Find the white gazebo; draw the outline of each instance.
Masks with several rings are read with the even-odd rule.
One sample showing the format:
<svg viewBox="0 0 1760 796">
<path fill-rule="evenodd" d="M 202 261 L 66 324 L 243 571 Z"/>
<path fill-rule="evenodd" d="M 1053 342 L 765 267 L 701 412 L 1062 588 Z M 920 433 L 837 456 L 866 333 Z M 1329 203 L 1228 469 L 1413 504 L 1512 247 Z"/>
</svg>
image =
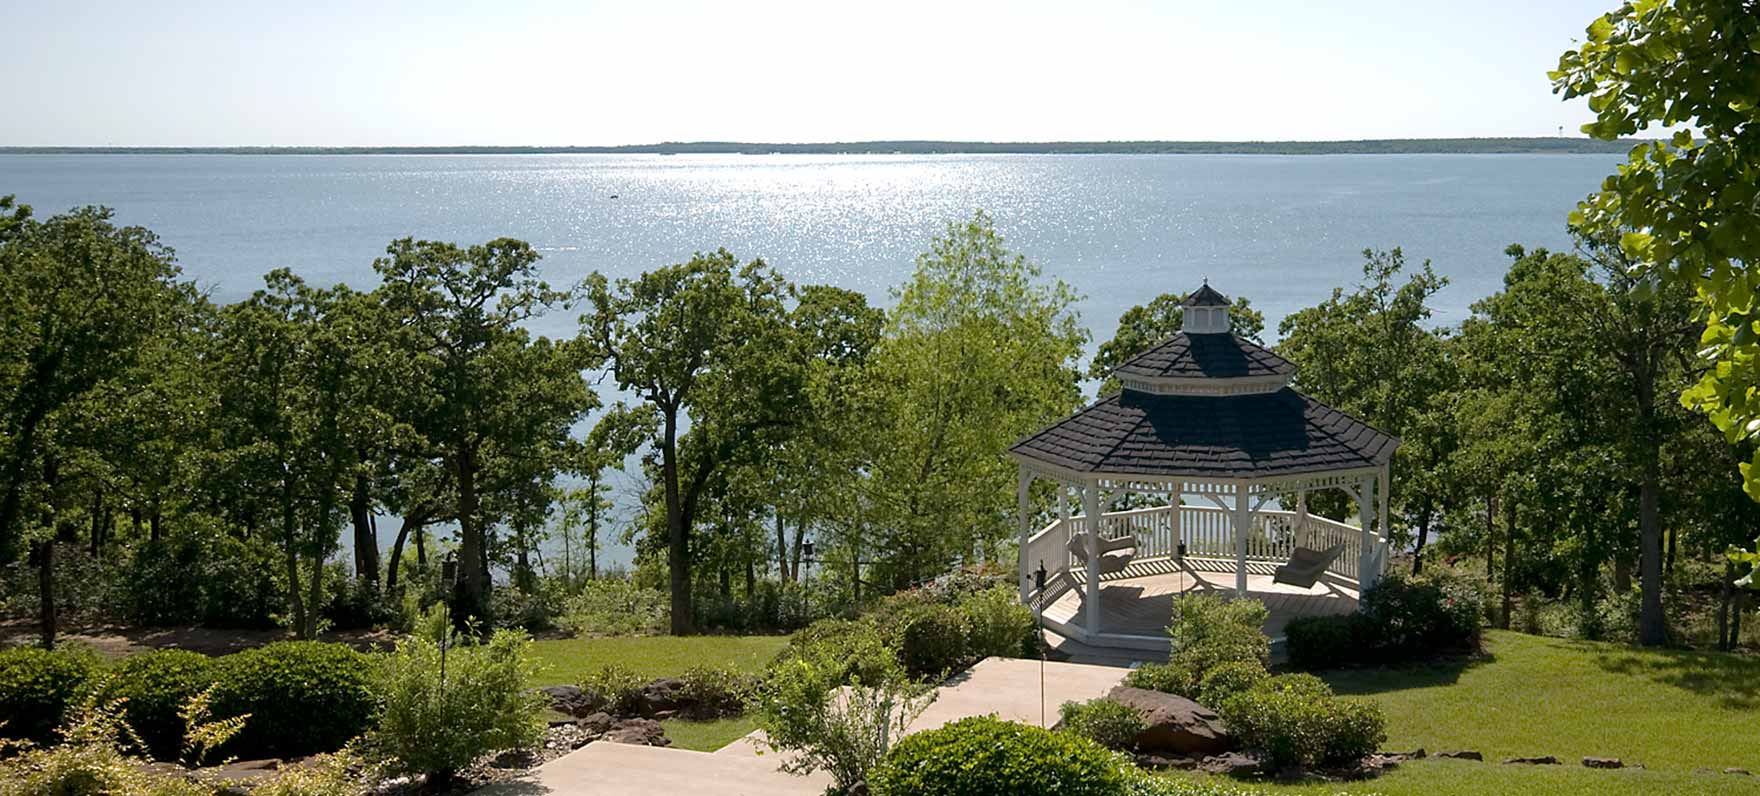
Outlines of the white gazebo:
<svg viewBox="0 0 1760 796">
<path fill-rule="evenodd" d="M 1388 473 L 1398 439 L 1291 389 L 1294 363 L 1230 332 L 1227 298 L 1205 284 L 1184 301 L 1183 331 L 1115 369 L 1122 389 L 1016 444 L 1010 451 L 1019 466 L 1021 599 L 1043 607 L 1046 624 L 1067 637 L 1095 646 L 1164 650 L 1172 595 L 1197 588 L 1265 599 L 1273 614 L 1266 631 L 1276 640 L 1292 615 L 1354 611 L 1357 596 L 1383 573 L 1388 555 L 1386 532 Z M 1348 494 L 1358 506 L 1357 526 L 1308 514 L 1308 493 L 1333 488 Z M 1301 550 L 1301 562 L 1314 563 L 1316 551 L 1324 551 L 1324 570 L 1312 586 L 1293 586 L 1273 574 Z M 1056 515 L 1048 525 L 1035 528 L 1030 486 L 1041 478 L 1056 485 Z M 1036 571 L 1047 571 L 1043 595 L 1035 587 Z"/>
</svg>

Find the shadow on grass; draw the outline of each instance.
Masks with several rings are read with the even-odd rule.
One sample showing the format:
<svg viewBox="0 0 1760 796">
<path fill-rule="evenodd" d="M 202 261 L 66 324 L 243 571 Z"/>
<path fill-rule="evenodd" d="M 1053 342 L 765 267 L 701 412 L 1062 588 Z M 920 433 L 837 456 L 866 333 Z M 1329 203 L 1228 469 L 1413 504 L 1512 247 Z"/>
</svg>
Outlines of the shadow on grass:
<svg viewBox="0 0 1760 796">
<path fill-rule="evenodd" d="M 1362 696 L 1416 689 L 1426 689 L 1454 685 L 1465 671 L 1495 662 L 1496 657 L 1487 651 L 1477 654 L 1373 667 L 1356 667 L 1315 672 L 1341 695 Z"/>
<path fill-rule="evenodd" d="M 1583 644 L 1593 654 L 1596 664 L 1605 671 L 1626 676 L 1642 677 L 1658 683 L 1682 689 L 1701 696 L 1716 698 L 1719 705 L 1726 708 L 1746 710 L 1760 707 L 1760 659 L 1724 653 L 1681 650 L 1614 650 Z"/>
</svg>

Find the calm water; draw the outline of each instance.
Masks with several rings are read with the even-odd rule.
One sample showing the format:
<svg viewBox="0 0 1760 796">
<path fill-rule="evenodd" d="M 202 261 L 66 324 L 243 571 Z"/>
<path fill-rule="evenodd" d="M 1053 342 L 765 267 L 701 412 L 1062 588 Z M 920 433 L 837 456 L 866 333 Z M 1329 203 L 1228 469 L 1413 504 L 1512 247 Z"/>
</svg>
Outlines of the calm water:
<svg viewBox="0 0 1760 796">
<path fill-rule="evenodd" d="M 722 246 L 745 258 L 762 256 L 797 282 L 830 283 L 862 291 L 878 302 L 907 277 L 914 257 L 947 222 L 985 208 L 1014 247 L 1085 294 L 1080 310 L 1099 341 L 1109 337 L 1122 310 L 1165 291 L 1190 289 L 1206 276 L 1224 293 L 1251 297 L 1273 331 L 1283 316 L 1359 279 L 1362 248 L 1402 246 L 1411 261 L 1429 259 L 1452 283 L 1437 299 L 1438 322 L 1458 322 L 1473 301 L 1498 289 L 1507 243 L 1565 248 L 1564 216 L 1621 161 L 1617 155 L 1204 156 L 473 156 L 0 155 L 0 194 L 13 193 L 45 214 L 77 205 L 109 204 L 123 222 L 148 226 L 176 249 L 185 271 L 225 301 L 243 297 L 273 268 L 287 266 L 316 283 L 374 284 L 371 262 L 391 240 L 405 236 L 475 242 L 506 235 L 527 240 L 542 251 L 545 276 L 554 284 L 569 284 L 595 269 L 626 276 Z M 575 318 L 561 312 L 533 324 L 545 334 L 573 334 Z"/>
</svg>

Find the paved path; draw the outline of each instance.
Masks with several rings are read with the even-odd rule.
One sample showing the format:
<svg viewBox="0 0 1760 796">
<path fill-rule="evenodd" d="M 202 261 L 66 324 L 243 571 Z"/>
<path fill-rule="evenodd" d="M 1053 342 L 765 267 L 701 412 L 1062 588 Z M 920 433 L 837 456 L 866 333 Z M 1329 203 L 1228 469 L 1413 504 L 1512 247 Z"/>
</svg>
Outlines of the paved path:
<svg viewBox="0 0 1760 796">
<path fill-rule="evenodd" d="M 817 796 L 831 783 L 827 776 L 796 777 L 776 771 L 778 759 L 774 753 L 763 753 L 755 733 L 713 753 L 597 742 L 539 767 L 518 780 L 478 790 L 480 796 L 694 796 L 701 794 L 738 796 Z M 1062 662 L 1043 663 L 1043 701 L 1041 697 L 1041 662 L 1036 660 L 989 658 L 941 685 L 936 701 L 910 725 L 908 733 L 934 729 L 957 719 L 994 713 L 1004 719 L 1044 726 L 1057 723 L 1059 706 L 1066 701 L 1083 701 L 1101 696 L 1121 681 L 1127 670 L 1118 667 Z"/>
</svg>

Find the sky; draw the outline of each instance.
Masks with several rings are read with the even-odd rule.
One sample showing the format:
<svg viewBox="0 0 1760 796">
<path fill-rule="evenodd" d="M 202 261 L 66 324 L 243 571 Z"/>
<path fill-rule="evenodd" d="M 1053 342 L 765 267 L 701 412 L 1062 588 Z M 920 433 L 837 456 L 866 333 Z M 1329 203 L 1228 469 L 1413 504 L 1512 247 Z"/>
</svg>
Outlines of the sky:
<svg viewBox="0 0 1760 796">
<path fill-rule="evenodd" d="M 597 145 L 710 140 L 801 142 L 901 139 L 1017 141 L 1088 140 L 1317 140 L 1414 137 L 1522 136 L 1575 135 L 1589 111 L 1552 95 L 1545 73 L 1613 0 L 1210 0 L 1183 2 L 800 2 L 653 0 L 620 3 L 423 0 L 419 2 L 61 2 L 12 2 L 0 22 L 0 146 L 258 146 Z"/>
</svg>

